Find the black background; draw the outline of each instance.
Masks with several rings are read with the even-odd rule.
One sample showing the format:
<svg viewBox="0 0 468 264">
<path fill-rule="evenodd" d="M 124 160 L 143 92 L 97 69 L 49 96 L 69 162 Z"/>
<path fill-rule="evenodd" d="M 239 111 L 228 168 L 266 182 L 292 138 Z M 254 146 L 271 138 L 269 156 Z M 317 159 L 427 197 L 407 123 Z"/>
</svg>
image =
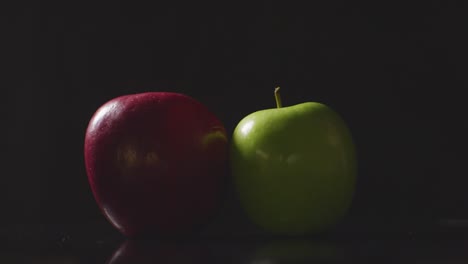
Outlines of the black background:
<svg viewBox="0 0 468 264">
<path fill-rule="evenodd" d="M 358 150 L 359 168 L 358 190 L 350 215 L 353 222 L 366 226 L 380 222 L 394 227 L 408 223 L 437 223 L 440 219 L 468 217 L 466 150 L 467 120 L 464 113 L 465 101 L 462 91 L 466 88 L 467 34 L 466 5 L 442 1 L 388 1 L 310 1 L 306 6 L 292 1 L 264 2 L 134 1 L 78 2 L 54 1 L 16 2 L 1 8 L 1 117 L 1 162 L 0 223 L 5 226 L 12 224 L 81 224 L 97 222 L 107 226 L 92 197 L 84 170 L 83 147 L 85 128 L 94 111 L 107 100 L 120 95 L 148 91 L 171 91 L 185 93 L 206 104 L 223 122 L 230 134 L 241 118 L 254 111 L 274 107 L 273 88 L 281 85 L 284 106 L 312 100 L 322 102 L 338 111 L 350 127 Z M 224 230 L 242 230 L 243 219 L 232 197 L 227 201 L 221 221 Z"/>
</svg>

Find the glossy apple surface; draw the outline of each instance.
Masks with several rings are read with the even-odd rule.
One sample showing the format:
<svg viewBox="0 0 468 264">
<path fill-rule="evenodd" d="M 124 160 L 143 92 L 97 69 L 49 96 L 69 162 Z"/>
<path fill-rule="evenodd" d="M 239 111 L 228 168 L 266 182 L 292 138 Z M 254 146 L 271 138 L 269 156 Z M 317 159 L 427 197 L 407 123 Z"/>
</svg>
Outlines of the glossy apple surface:
<svg viewBox="0 0 468 264">
<path fill-rule="evenodd" d="M 297 105 L 257 111 L 243 118 L 234 130 L 231 142 L 231 167 L 239 199 L 246 212 L 253 222 L 266 231 L 282 234 L 303 234 L 327 231 L 345 215 L 351 204 L 355 188 L 356 174 L 356 162 L 355 147 L 349 130 L 341 117 L 326 105 L 315 102 L 306 102 Z"/>
<path fill-rule="evenodd" d="M 85 162 L 89 183 L 97 204 L 107 219 L 122 233 L 127 236 L 140 236 L 156 234 L 167 235 L 178 234 L 191 231 L 198 226 L 204 224 L 219 206 L 219 197 L 222 191 L 226 172 L 228 148 L 225 128 L 212 112 L 199 102 L 186 95 L 167 92 L 148 92 L 123 96 L 110 100 L 98 109 L 89 122 L 85 137 L 84 152 Z"/>
</svg>

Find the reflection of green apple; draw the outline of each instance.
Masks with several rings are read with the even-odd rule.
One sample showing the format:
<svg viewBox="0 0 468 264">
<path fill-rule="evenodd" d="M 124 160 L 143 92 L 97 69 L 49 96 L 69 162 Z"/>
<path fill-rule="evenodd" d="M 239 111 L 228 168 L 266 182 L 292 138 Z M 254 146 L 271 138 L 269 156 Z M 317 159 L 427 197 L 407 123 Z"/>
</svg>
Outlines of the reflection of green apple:
<svg viewBox="0 0 468 264">
<path fill-rule="evenodd" d="M 259 247 L 252 258 L 253 259 L 252 263 L 340 263 L 345 260 L 345 252 L 343 248 L 336 244 L 322 241 L 318 242 L 314 242 L 309 240 L 288 240 L 282 239 L 278 241 L 271 241 L 268 243 Z"/>
<path fill-rule="evenodd" d="M 253 222 L 267 231 L 291 235 L 322 232 L 328 230 L 342 219 L 350 207 L 355 189 L 356 167 L 355 149 L 349 129 L 339 115 L 326 105 L 315 102 L 308 102 L 282 108 L 278 87 L 275 91 L 277 108 L 258 111 L 251 114 L 242 119 L 234 130 L 231 144 L 231 167 L 240 201 Z"/>
</svg>

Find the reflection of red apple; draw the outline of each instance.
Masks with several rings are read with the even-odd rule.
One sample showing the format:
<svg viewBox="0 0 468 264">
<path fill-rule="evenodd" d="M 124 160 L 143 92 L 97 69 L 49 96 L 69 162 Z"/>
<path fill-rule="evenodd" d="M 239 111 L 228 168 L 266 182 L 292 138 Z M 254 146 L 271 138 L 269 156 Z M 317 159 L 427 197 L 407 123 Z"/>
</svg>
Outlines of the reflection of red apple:
<svg viewBox="0 0 468 264">
<path fill-rule="evenodd" d="M 207 247 L 193 244 L 179 244 L 175 242 L 169 243 L 160 243 L 142 240 L 127 240 L 113 253 L 107 262 L 107 264 L 133 264 L 174 263 L 211 263 L 209 251 Z"/>
<path fill-rule="evenodd" d="M 227 164 L 227 138 L 224 126 L 204 105 L 190 97 L 181 94 L 165 92 L 149 92 L 118 97 L 102 105 L 96 112 L 90 121 L 86 133 L 84 150 L 85 162 L 89 183 L 97 203 L 106 218 L 121 232 L 127 236 L 135 236 L 153 234 L 169 235 L 193 230 L 197 226 L 207 221 L 219 204 L 219 197 Z"/>
</svg>

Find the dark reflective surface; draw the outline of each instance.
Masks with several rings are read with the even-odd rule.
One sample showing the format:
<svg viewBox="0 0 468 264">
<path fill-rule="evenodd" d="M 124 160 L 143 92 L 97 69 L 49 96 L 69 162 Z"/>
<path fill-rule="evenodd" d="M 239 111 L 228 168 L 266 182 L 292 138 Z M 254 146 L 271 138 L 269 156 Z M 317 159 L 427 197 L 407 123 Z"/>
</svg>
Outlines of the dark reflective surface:
<svg viewBox="0 0 468 264">
<path fill-rule="evenodd" d="M 27 251 L 11 251 L 1 252 L 0 263 L 100 263 L 113 264 L 140 263 L 144 264 L 149 263 L 250 263 L 255 264 L 292 263 L 426 263 L 464 263 L 468 261 L 468 243 L 464 241 L 389 241 L 379 240 L 377 241 L 338 243 L 314 241 L 277 241 L 257 244 L 247 243 L 185 243 L 145 242 L 125 241 L 113 251 L 106 247 L 92 250 L 80 249 L 73 250 Z"/>
<path fill-rule="evenodd" d="M 141 241 L 126 240 L 111 255 L 106 263 L 110 264 L 143 263 L 248 263 L 329 263 L 347 263 L 347 260 L 352 260 L 351 254 L 347 255 L 343 246 L 327 241 L 313 241 L 302 239 L 291 239 L 279 240 L 275 240 L 258 242 L 248 241 L 201 241 L 181 242 Z"/>
<path fill-rule="evenodd" d="M 41 233 L 36 226 L 30 230 L 19 227 L 18 232 L 9 231 L 1 233 L 0 248 L 0 263 L 61 263 L 65 264 L 86 263 L 115 264 L 136 263 L 241 263 L 264 264 L 291 263 L 442 263 L 446 264 L 457 263 L 468 263 L 468 233 L 465 228 L 442 228 L 438 231 L 413 231 L 397 232 L 389 231 L 373 232 L 351 231 L 317 237 L 297 238 L 285 237 L 281 238 L 256 235 L 239 234 L 230 236 L 201 235 L 177 240 L 163 239 L 129 240 L 110 230 L 88 229 L 82 227 L 70 228 L 68 232 L 45 228 Z"/>
<path fill-rule="evenodd" d="M 252 258 L 252 263 L 307 263 L 314 262 L 341 263 L 347 258 L 343 247 L 337 244 L 332 243 L 328 241 L 311 241 L 303 239 L 301 240 L 276 240 L 265 243 L 257 248 Z"/>
</svg>

